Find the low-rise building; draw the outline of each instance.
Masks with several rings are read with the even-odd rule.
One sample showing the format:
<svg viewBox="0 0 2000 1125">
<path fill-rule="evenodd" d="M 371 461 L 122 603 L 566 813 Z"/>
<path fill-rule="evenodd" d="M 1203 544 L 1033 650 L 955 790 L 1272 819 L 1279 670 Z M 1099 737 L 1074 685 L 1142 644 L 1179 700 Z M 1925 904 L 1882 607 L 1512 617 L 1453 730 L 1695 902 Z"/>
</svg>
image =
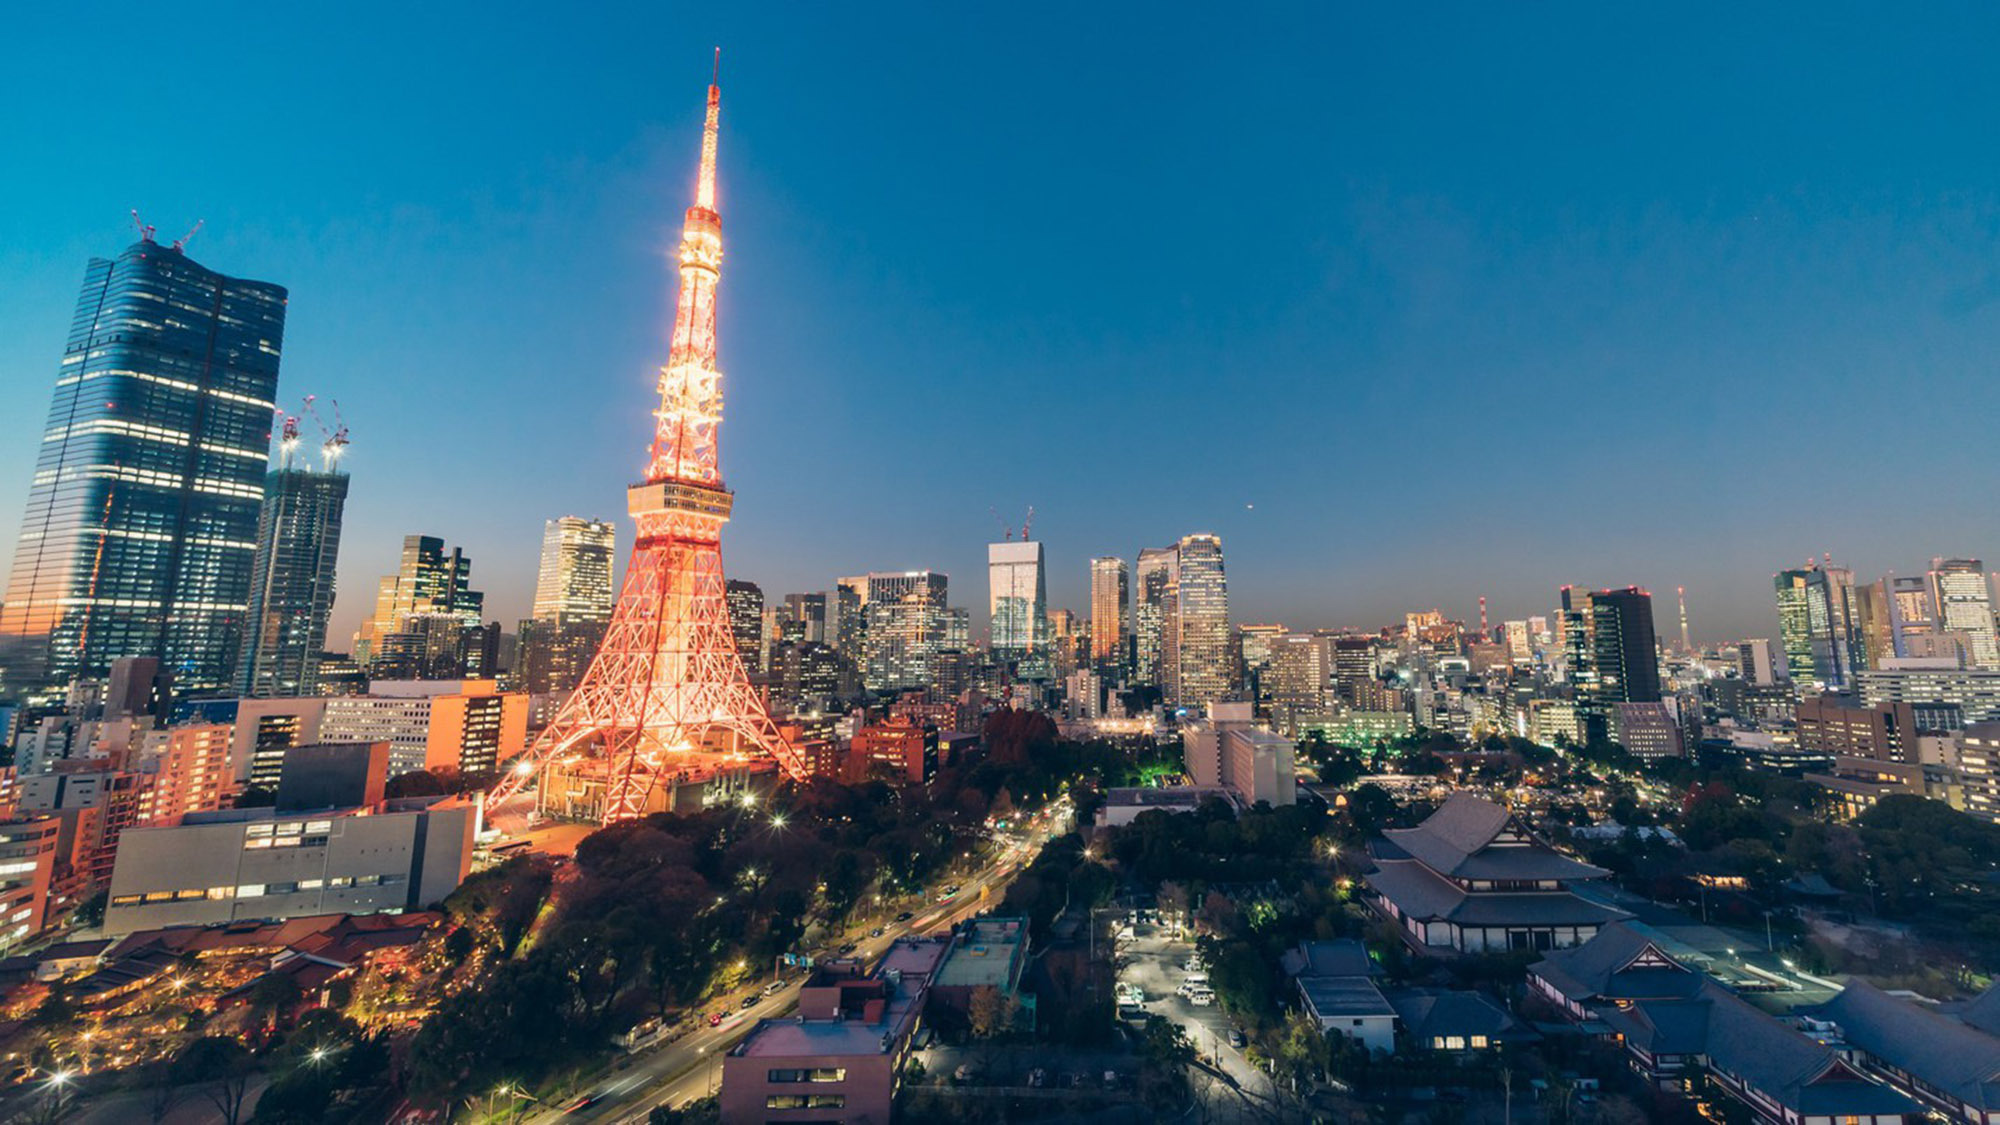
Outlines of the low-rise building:
<svg viewBox="0 0 2000 1125">
<path fill-rule="evenodd" d="M 1623 1046 L 1636 1069 L 1661 1089 L 1678 1089 L 1694 1073 L 1701 1072 L 1767 1122 L 1780 1125 L 1858 1121 L 1878 1125 L 1901 1125 L 1921 1119 L 1921 1107 L 1896 1090 L 1870 1079 L 1835 1050 L 1752 1006 L 1672 953 L 1644 927 L 1628 923 L 1610 926 L 1581 947 L 1554 952 L 1528 970 L 1530 989 L 1559 1008 L 1563 1014 Z"/>
<path fill-rule="evenodd" d="M 1852 978 L 1838 996 L 1810 1011 L 1811 1018 L 1831 1024 L 1836 1037 L 1833 1045 L 1848 1058 L 1912 1098 L 1929 1104 L 1948 1119 L 1985 1125 L 2000 1125 L 2000 1026 L 1980 1027 L 1982 1013 L 2000 1014 L 2000 985 L 1965 1005 L 1941 1006 L 1887 993 L 1859 978 Z"/>
<path fill-rule="evenodd" d="M 39 933 L 47 924 L 47 912 L 62 820 L 51 816 L 0 823 L 0 953 L 10 949 Z"/>
<path fill-rule="evenodd" d="M 114 935 L 155 927 L 216 924 L 337 913 L 358 914 L 415 910 L 444 899 L 470 873 L 475 813 L 470 803 L 398 808 L 394 801 L 387 811 L 351 813 L 278 813 L 271 809 L 235 809 L 193 814 L 174 827 L 128 829 L 119 840 L 103 932 Z"/>
<path fill-rule="evenodd" d="M 1884 797 L 1895 794 L 1907 794 L 1921 797 L 1927 795 L 1926 772 L 1923 766 L 1915 762 L 1898 762 L 1865 757 L 1837 756 L 1828 772 L 1807 772 L 1802 780 L 1813 783 L 1826 792 L 1830 807 L 1841 820 L 1851 820 L 1865 813 Z"/>
<path fill-rule="evenodd" d="M 525 749 L 529 698 L 525 693 L 500 691 L 495 680 L 452 680 L 448 681 L 380 681 L 372 684 L 368 695 L 327 699 L 317 742 L 387 742 L 391 745 L 390 776 L 421 770 L 451 769 L 466 774 L 488 774 Z"/>
<path fill-rule="evenodd" d="M 1025 918 L 978 918 L 961 927 L 955 944 L 937 972 L 928 993 L 932 1012 L 947 1009 L 961 1017 L 970 1017 L 980 990 L 991 989 L 1012 1017 L 1014 1027 L 1032 1029 L 1035 1025 L 1035 995 L 1022 989 L 1022 978 L 1028 964 L 1028 924 Z"/>
<path fill-rule="evenodd" d="M 836 962 L 818 967 L 801 990 L 795 1017 L 762 1020 L 723 1059 L 719 1099 L 722 1125 L 765 1125 L 769 1122 L 802 1122 L 879 1125 L 890 1121 L 894 1098 L 913 1036 L 921 1022 L 929 987 L 952 947 L 953 940 L 905 938 L 894 942 L 873 975 L 865 975 L 859 962 Z"/>
</svg>

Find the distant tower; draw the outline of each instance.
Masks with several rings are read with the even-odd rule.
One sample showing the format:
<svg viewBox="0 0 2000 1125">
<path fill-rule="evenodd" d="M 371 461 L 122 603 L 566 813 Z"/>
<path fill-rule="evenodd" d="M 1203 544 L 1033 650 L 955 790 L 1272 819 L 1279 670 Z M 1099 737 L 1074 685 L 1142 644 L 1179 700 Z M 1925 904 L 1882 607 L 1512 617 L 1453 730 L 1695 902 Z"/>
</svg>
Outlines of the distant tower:
<svg viewBox="0 0 2000 1125">
<path fill-rule="evenodd" d="M 1684 653 L 1692 653 L 1688 616 L 1685 598 L 1685 586 L 1677 586 L 1677 592 L 1681 648 Z"/>
<path fill-rule="evenodd" d="M 280 466 L 267 475 L 254 557 L 245 643 L 237 678 L 238 693 L 251 697 L 318 695 L 318 674 L 335 593 L 335 572 L 349 480 L 338 461 L 347 441 L 329 439 L 323 447 L 324 468 L 320 471 L 296 462 L 297 418 L 289 418 L 282 429 Z"/>
<path fill-rule="evenodd" d="M 722 249 L 715 188 L 720 92 L 713 79 L 708 94 L 695 204 L 687 210 L 680 250 L 680 284 L 669 359 L 659 383 L 661 399 L 646 477 L 628 490 L 628 507 L 638 526 L 633 553 L 605 640 L 575 692 L 494 794 L 496 804 L 522 789 L 538 767 L 602 784 L 598 819 L 614 823 L 641 816 L 656 785 L 670 777 L 697 779 L 760 759 L 774 759 L 796 778 L 807 773 L 802 757 L 780 735 L 746 676 L 732 631 L 718 540 L 734 503 L 718 469 L 723 396 L 716 364 L 715 301 Z"/>
</svg>

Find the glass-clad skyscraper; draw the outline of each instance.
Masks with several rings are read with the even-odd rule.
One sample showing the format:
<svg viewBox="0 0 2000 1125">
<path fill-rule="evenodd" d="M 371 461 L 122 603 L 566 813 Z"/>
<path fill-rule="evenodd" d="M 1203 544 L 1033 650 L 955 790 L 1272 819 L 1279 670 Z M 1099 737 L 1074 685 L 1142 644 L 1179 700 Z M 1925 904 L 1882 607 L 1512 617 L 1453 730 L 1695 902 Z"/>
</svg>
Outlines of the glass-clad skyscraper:
<svg viewBox="0 0 2000 1125">
<path fill-rule="evenodd" d="M 1229 618 L 1226 577 L 1220 538 L 1210 533 L 1196 533 L 1182 537 L 1177 547 L 1174 585 L 1170 592 L 1163 658 L 1167 673 L 1165 696 L 1170 705 L 1192 709 L 1227 699 L 1230 693 Z"/>
<path fill-rule="evenodd" d="M 118 656 L 159 656 L 181 691 L 228 688 L 236 676 L 263 496 L 287 301 L 283 286 L 233 278 L 202 267 L 179 250 L 144 238 L 113 260 L 91 259 L 75 312 L 43 438 L 0 622 L 0 659 L 8 695 L 33 695 L 57 689 L 74 677 L 102 675 Z"/>
<path fill-rule="evenodd" d="M 247 697 L 318 695 L 318 673 L 335 593 L 335 575 L 343 511 L 350 480 L 332 464 L 325 472 L 288 466 L 269 473 L 258 535 L 249 604 L 249 625 L 236 689 Z"/>
<path fill-rule="evenodd" d="M 1040 542 L 1024 540 L 989 544 L 990 644 L 997 658 L 1017 660 L 1047 648 L 1047 606 L 1043 547 Z"/>
</svg>

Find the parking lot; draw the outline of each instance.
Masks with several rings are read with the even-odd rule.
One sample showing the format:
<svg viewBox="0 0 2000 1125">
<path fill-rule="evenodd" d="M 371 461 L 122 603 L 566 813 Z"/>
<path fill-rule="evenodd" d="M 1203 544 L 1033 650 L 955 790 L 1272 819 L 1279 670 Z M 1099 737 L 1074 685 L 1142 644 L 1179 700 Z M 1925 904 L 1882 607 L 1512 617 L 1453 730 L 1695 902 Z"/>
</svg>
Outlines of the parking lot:
<svg viewBox="0 0 2000 1125">
<path fill-rule="evenodd" d="M 1120 967 L 1117 978 L 1119 985 L 1135 985 L 1144 992 L 1143 1007 L 1150 1018 L 1167 1018 L 1181 1025 L 1199 1054 L 1208 1059 L 1241 1091 L 1259 1101 L 1268 1099 L 1274 1094 L 1268 1076 L 1252 1067 L 1240 1049 L 1228 1045 L 1231 1022 L 1219 1003 L 1198 1007 L 1176 992 L 1187 973 L 1183 965 L 1196 952 L 1192 941 L 1172 937 L 1158 926 L 1142 922 L 1134 927 L 1133 937 L 1119 942 Z"/>
</svg>

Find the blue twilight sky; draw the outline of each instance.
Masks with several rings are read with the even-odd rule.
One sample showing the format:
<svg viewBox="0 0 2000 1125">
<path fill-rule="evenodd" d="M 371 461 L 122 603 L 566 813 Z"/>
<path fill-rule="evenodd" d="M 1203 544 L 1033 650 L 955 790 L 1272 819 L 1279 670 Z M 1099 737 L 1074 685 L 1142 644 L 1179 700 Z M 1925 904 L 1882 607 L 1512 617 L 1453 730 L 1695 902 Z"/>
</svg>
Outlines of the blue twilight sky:
<svg viewBox="0 0 2000 1125">
<path fill-rule="evenodd" d="M 1548 611 L 1558 583 L 1687 585 L 1698 640 L 1773 633 L 1768 574 L 1824 550 L 1866 575 L 1920 569 L 1932 553 L 2000 556 L 1993 439 L 2000 343 L 2000 10 L 1990 5 L 1581 5 L 943 4 L 358 5 L 31 5 L 13 13 L 0 81 L 0 217 L 0 546 L 8 557 L 83 263 L 129 243 L 128 207 L 172 237 L 205 217 L 193 257 L 292 290 L 281 397 L 337 397 L 355 434 L 334 643 L 342 647 L 406 532 L 433 532 L 468 548 L 495 617 L 525 613 L 542 520 L 573 512 L 623 519 L 623 486 L 639 471 L 670 298 L 667 257 L 689 198 L 711 46 L 724 46 L 722 361 L 729 397 L 724 473 L 739 495 L 727 566 L 777 595 L 869 569 L 939 568 L 983 620 L 983 544 L 1032 502 L 1051 564 L 1051 603 L 1082 609 L 1086 561 L 1210 529 L 1224 537 L 1236 619 L 1369 626 L 1432 605 L 1469 617 L 1484 592 L 1497 619 Z"/>
</svg>

